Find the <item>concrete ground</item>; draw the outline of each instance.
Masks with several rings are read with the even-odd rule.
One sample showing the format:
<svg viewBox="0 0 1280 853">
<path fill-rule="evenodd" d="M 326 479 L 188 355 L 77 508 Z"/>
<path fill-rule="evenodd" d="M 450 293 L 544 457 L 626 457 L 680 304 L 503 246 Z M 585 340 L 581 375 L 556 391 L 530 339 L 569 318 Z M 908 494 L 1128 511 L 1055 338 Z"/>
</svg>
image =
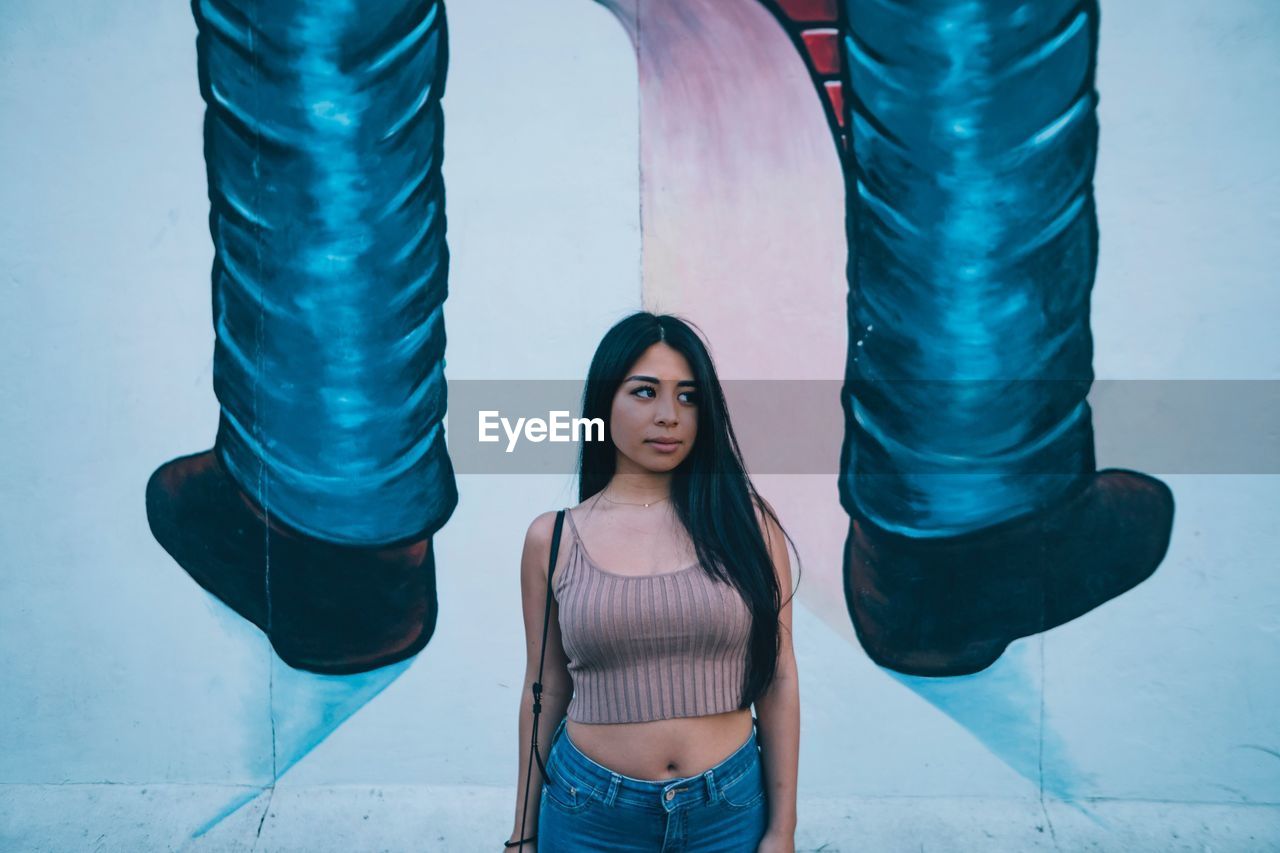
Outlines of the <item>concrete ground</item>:
<svg viewBox="0 0 1280 853">
<path fill-rule="evenodd" d="M 123 851 L 260 851 L 264 853 L 352 851 L 501 851 L 515 789 L 483 786 L 294 786 L 282 783 L 273 791 L 262 791 L 247 805 L 203 836 L 191 839 L 191 826 L 245 792 L 229 785 L 8 785 L 0 795 L 0 849 L 8 851 Z M 901 853 L 971 853 L 977 851 L 1110 851 L 1117 853 L 1259 853 L 1280 850 L 1280 807 L 1265 806 L 1098 800 L 1080 803 L 982 798 L 841 797 L 800 799 L 796 851 Z"/>
</svg>

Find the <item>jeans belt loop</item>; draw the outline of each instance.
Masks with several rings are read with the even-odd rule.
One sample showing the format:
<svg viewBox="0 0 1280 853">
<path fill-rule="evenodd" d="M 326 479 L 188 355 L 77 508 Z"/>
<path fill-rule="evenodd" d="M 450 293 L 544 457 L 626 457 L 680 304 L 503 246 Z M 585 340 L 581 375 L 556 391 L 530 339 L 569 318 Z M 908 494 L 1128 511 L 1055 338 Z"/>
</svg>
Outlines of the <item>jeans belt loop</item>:
<svg viewBox="0 0 1280 853">
<path fill-rule="evenodd" d="M 604 804 L 611 807 L 616 799 L 616 795 L 622 780 L 621 776 L 615 772 L 611 772 L 610 780 L 605 792 L 603 800 Z"/>
</svg>

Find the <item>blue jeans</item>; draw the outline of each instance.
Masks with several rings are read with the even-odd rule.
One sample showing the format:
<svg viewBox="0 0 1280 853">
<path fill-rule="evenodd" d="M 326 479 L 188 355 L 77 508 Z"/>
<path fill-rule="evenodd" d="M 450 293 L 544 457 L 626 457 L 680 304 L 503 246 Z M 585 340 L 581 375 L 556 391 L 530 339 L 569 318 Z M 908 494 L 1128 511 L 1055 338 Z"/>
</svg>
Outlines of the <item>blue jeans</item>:
<svg viewBox="0 0 1280 853">
<path fill-rule="evenodd" d="M 590 759 L 573 744 L 566 730 L 567 718 L 561 720 L 552 738 L 541 797 L 537 835 L 539 853 L 587 853 L 591 851 L 644 851 L 648 853 L 754 853 L 767 827 L 769 813 L 755 722 L 748 740 L 715 766 L 697 775 L 663 780 L 642 780 L 620 774 Z"/>
</svg>

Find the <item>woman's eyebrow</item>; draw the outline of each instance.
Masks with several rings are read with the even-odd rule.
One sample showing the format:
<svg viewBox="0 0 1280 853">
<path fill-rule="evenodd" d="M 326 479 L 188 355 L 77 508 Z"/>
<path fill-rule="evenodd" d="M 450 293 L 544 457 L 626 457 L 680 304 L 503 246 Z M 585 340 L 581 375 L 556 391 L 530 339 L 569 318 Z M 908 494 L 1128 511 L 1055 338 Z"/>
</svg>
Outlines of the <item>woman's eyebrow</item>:
<svg viewBox="0 0 1280 853">
<path fill-rule="evenodd" d="M 660 384 L 660 380 L 656 377 L 644 375 L 633 375 L 626 378 L 624 381 L 642 381 Z M 696 386 L 695 380 L 681 380 L 676 383 L 679 386 Z"/>
</svg>

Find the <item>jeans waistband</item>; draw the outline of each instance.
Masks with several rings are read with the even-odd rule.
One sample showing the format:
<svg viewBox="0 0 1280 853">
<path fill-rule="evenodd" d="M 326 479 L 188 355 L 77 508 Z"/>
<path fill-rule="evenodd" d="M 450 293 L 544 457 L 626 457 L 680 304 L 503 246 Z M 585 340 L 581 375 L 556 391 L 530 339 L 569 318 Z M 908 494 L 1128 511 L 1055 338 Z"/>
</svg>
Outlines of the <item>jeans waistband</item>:
<svg viewBox="0 0 1280 853">
<path fill-rule="evenodd" d="M 712 767 L 698 774 L 665 780 L 645 780 L 624 775 L 596 762 L 578 749 L 567 733 L 567 717 L 561 720 L 552 737 L 546 766 L 548 775 L 559 778 L 610 805 L 616 802 L 668 812 L 688 803 L 700 801 L 712 803 L 717 800 L 719 787 L 730 785 L 748 771 L 759 759 L 757 728 L 758 724 L 754 717 L 751 732 L 746 741 L 732 753 Z"/>
</svg>

